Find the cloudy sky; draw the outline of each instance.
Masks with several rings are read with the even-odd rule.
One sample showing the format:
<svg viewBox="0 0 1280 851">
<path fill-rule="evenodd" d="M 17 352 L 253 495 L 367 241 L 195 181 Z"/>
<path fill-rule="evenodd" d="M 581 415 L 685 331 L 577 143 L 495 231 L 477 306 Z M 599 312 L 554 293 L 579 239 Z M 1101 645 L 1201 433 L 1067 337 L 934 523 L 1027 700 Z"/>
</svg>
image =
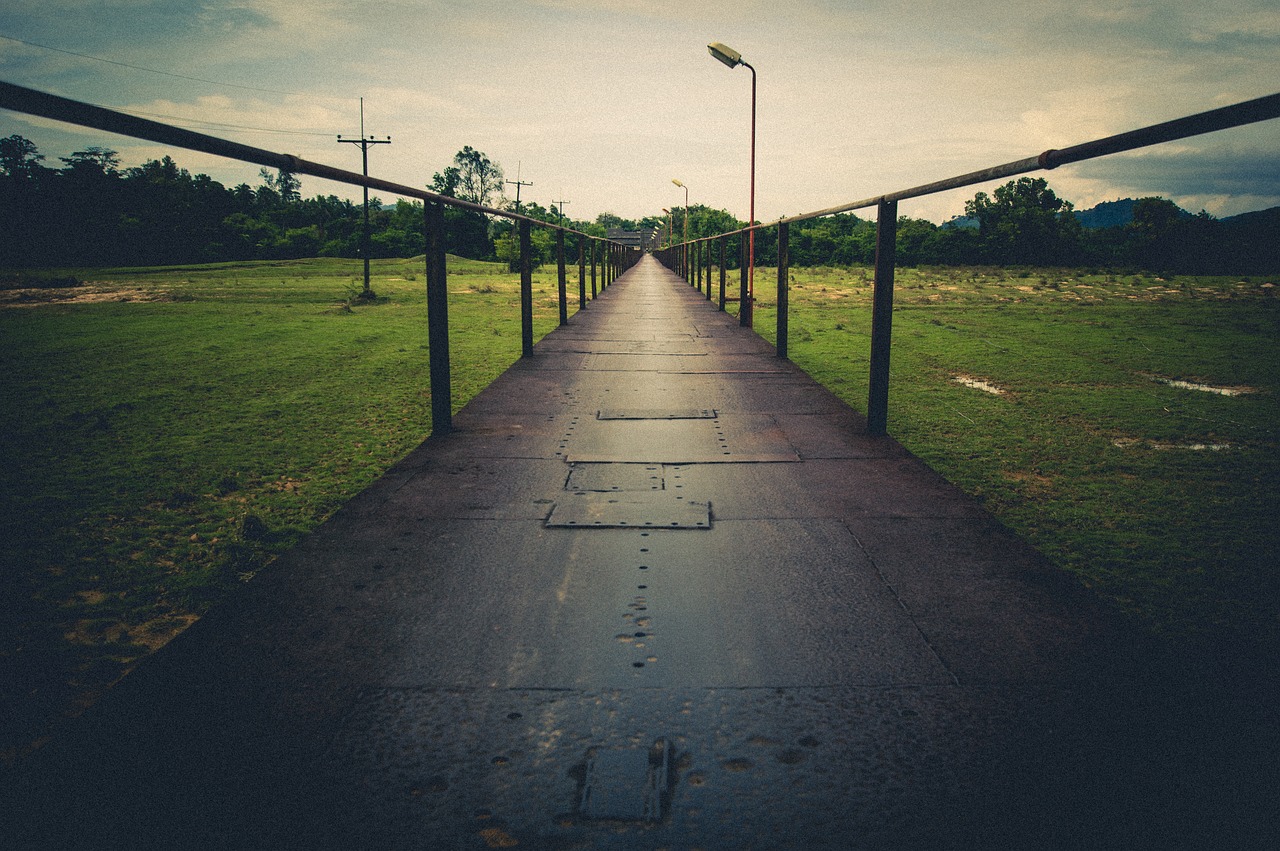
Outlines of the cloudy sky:
<svg viewBox="0 0 1280 851">
<path fill-rule="evenodd" d="M 393 141 L 370 150 L 371 174 L 421 187 L 465 145 L 476 147 L 526 182 L 521 200 L 566 201 L 565 213 L 582 220 L 606 211 L 637 218 L 685 201 L 672 177 L 688 184 L 691 200 L 747 217 L 751 72 L 722 66 L 708 55 L 706 43 L 718 40 L 738 50 L 759 72 L 757 217 L 764 221 L 857 200 L 1280 91 L 1280 2 L 1270 0 L 692 0 L 4 0 L 0 19 L 0 79 L 358 171 L 360 153 L 335 135 L 359 133 L 359 97 L 365 98 L 365 130 Z M 1051 186 L 1081 209 L 1116 198 L 1160 195 L 1219 216 L 1280 205 L 1280 120 L 1046 172 Z M 258 183 L 257 168 L 0 111 L 0 137 L 16 133 L 34 140 L 50 165 L 75 150 L 98 144 L 118 150 L 126 167 L 169 153 L 183 166 L 229 183 Z M 900 212 L 940 222 L 960 213 L 976 187 L 904 203 Z M 304 178 L 303 193 L 357 196 L 352 189 Z"/>
</svg>

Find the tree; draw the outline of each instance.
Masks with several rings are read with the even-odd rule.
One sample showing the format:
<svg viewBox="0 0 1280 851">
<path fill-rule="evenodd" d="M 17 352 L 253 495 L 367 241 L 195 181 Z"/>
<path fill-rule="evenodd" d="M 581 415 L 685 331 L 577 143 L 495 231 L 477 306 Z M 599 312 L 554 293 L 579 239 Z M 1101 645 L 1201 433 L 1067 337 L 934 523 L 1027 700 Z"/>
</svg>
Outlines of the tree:
<svg viewBox="0 0 1280 851">
<path fill-rule="evenodd" d="M 501 196 L 503 186 L 504 172 L 498 164 L 494 163 L 483 153 L 465 145 L 454 157 L 454 164 L 457 171 L 455 189 L 456 195 L 459 199 L 490 207 L 494 206 L 494 202 Z M 447 179 L 452 180 L 451 174 Z"/>
<path fill-rule="evenodd" d="M 299 179 L 291 172 L 280 168 L 275 176 L 266 168 L 262 168 L 259 173 L 264 183 L 264 188 L 268 189 L 273 196 L 272 203 L 288 205 L 299 201 L 301 184 Z"/>
<path fill-rule="evenodd" d="M 998 263 L 1045 264 L 1070 262 L 1076 258 L 1080 245 L 1081 225 L 1071 213 L 1073 204 L 1058 198 L 1043 178 L 1024 177 L 998 187 L 994 192 L 994 199 L 981 192 L 965 205 L 966 215 L 978 219 L 980 240 L 987 260 Z"/>
<path fill-rule="evenodd" d="M 116 151 L 98 146 L 92 146 L 84 150 L 73 152 L 71 156 L 59 159 L 67 166 L 62 172 L 74 178 L 97 179 L 103 177 L 118 177 L 120 161 Z"/>
<path fill-rule="evenodd" d="M 16 134 L 0 140 L 0 173 L 12 178 L 34 178 L 44 169 L 38 163 L 45 158 L 38 153 L 37 145 L 24 137 Z"/>
<path fill-rule="evenodd" d="M 433 192 L 442 196 L 456 198 L 461 178 L 459 167 L 454 166 L 447 166 L 443 172 L 434 173 L 432 183 L 427 187 Z"/>
</svg>

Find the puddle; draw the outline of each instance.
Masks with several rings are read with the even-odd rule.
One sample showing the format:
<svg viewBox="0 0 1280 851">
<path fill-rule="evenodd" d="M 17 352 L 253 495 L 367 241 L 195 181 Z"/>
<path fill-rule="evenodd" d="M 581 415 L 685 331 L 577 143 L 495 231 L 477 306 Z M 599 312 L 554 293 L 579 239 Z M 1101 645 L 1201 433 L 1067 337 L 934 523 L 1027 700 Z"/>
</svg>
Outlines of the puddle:
<svg viewBox="0 0 1280 851">
<path fill-rule="evenodd" d="M 964 375 L 957 375 L 952 377 L 952 380 L 965 386 L 995 395 L 1001 396 L 1006 395 L 1006 391 L 984 380 Z"/>
</svg>

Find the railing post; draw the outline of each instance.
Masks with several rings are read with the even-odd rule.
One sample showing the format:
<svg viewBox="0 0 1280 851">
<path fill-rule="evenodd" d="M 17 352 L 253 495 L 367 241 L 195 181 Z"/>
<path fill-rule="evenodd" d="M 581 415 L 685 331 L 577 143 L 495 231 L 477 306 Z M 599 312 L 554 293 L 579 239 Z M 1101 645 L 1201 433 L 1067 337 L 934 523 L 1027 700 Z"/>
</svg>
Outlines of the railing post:
<svg viewBox="0 0 1280 851">
<path fill-rule="evenodd" d="M 427 201 L 424 205 L 424 221 L 426 241 L 426 286 L 429 345 L 429 372 L 432 419 L 432 435 L 444 435 L 452 431 L 451 410 L 451 388 L 447 284 L 447 271 L 444 210 L 440 203 Z"/>
<path fill-rule="evenodd" d="M 887 435 L 887 424 L 893 293 L 896 251 L 897 201 L 879 201 L 877 216 L 877 235 L 871 340 L 868 410 L 868 433 L 874 435 Z"/>
<path fill-rule="evenodd" d="M 579 292 L 580 310 L 585 309 L 587 305 L 585 283 L 585 266 L 586 262 L 585 249 L 585 237 L 580 236 L 577 241 L 578 245 Z"/>
<path fill-rule="evenodd" d="M 692 249 L 692 272 L 690 284 L 700 292 L 701 290 L 701 242 L 694 242 L 691 247 Z"/>
<path fill-rule="evenodd" d="M 597 296 L 597 264 L 598 242 L 595 238 L 591 238 L 591 299 L 594 300 Z"/>
<path fill-rule="evenodd" d="M 778 234 L 777 282 L 776 335 L 776 345 L 777 357 L 788 358 L 789 328 L 789 224 L 780 222 Z"/>
<path fill-rule="evenodd" d="M 712 299 L 712 290 L 713 270 L 714 266 L 712 253 L 713 247 L 713 242 L 709 238 L 706 243 L 706 283 L 705 296 L 708 301 Z"/>
<path fill-rule="evenodd" d="M 521 292 L 522 356 L 532 357 L 533 349 L 532 302 L 532 271 L 530 223 L 527 219 L 520 219 L 519 224 Z"/>
<path fill-rule="evenodd" d="M 748 279 L 748 235 L 744 232 L 740 237 L 740 250 L 741 254 L 740 273 L 739 321 L 741 327 L 752 327 L 751 304 L 748 291 L 749 286 Z"/>
<path fill-rule="evenodd" d="M 567 281 L 564 236 L 564 229 L 557 229 L 556 236 L 557 247 L 558 277 L 559 323 L 562 326 L 567 324 L 568 317 L 567 310 Z"/>
<path fill-rule="evenodd" d="M 721 312 L 725 311 L 726 301 L 726 278 L 727 274 L 726 263 L 726 249 L 727 237 L 721 237 L 719 240 L 719 262 L 720 270 L 719 293 L 719 309 Z"/>
</svg>

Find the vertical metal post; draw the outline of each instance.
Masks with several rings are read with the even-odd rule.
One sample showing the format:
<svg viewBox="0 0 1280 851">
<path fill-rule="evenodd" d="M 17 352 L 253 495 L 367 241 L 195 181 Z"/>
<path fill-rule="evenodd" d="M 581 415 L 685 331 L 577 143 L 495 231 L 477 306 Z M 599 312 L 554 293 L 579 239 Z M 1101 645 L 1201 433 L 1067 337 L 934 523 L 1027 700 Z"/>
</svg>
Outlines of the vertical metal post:
<svg viewBox="0 0 1280 851">
<path fill-rule="evenodd" d="M 447 285 L 447 271 L 444 212 L 442 203 L 426 202 L 424 206 L 424 219 L 426 242 L 426 286 L 429 345 L 429 369 L 433 435 L 444 435 L 452 431 L 451 410 L 451 388 Z"/>
<path fill-rule="evenodd" d="M 520 219 L 519 224 L 521 295 L 522 357 L 530 357 L 533 353 L 532 299 L 532 269 L 530 223 L 528 219 Z"/>
<path fill-rule="evenodd" d="M 789 224 L 780 222 L 778 234 L 777 283 L 776 349 L 778 357 L 788 358 L 789 328 Z"/>
<path fill-rule="evenodd" d="M 557 229 L 556 235 L 558 270 L 559 325 L 563 326 L 567 324 L 568 315 L 567 310 L 567 282 L 564 237 L 564 229 Z"/>
<path fill-rule="evenodd" d="M 869 393 L 868 402 L 868 433 L 874 435 L 887 435 L 887 424 L 893 293 L 896 251 L 897 202 L 881 200 L 878 206 L 877 235 L 871 340 Z"/>
<path fill-rule="evenodd" d="M 585 309 L 587 305 L 585 283 L 585 266 L 586 262 L 585 249 L 585 237 L 578 237 L 578 257 L 579 279 L 579 294 L 580 310 Z"/>
<path fill-rule="evenodd" d="M 692 246 L 692 274 L 690 284 L 700 292 L 701 290 L 701 243 L 695 242 Z"/>
<path fill-rule="evenodd" d="M 591 243 L 591 297 L 593 301 L 597 296 L 597 265 L 598 243 L 596 239 L 592 238 Z"/>
<path fill-rule="evenodd" d="M 751 306 L 749 291 L 748 250 L 748 239 L 746 234 L 741 234 L 740 239 L 740 250 L 741 254 L 740 273 L 739 321 L 741 327 L 752 327 Z"/>
<path fill-rule="evenodd" d="M 705 296 L 708 301 L 712 299 L 712 278 L 714 265 L 712 253 L 713 245 L 712 239 L 706 242 L 706 285 Z"/>
<path fill-rule="evenodd" d="M 721 237 L 719 240 L 719 262 L 720 270 L 719 293 L 719 309 L 721 312 L 725 311 L 726 299 L 726 279 L 727 275 L 726 262 L 726 249 L 727 237 Z"/>
</svg>

